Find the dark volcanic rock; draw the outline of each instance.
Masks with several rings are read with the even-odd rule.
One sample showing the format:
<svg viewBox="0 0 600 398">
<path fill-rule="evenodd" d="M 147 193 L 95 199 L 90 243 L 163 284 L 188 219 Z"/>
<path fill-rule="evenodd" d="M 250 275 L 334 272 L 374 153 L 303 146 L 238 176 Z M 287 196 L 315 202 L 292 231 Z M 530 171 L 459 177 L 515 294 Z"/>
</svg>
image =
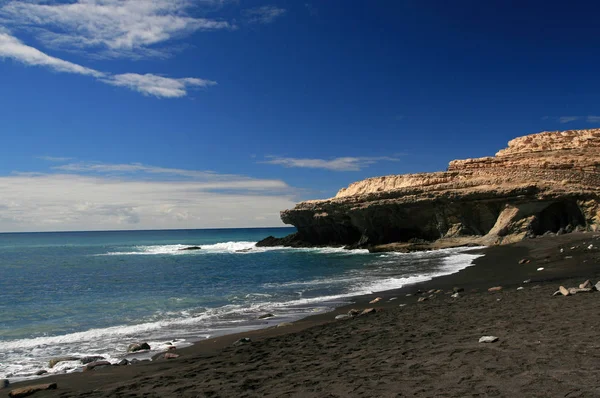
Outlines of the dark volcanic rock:
<svg viewBox="0 0 600 398">
<path fill-rule="evenodd" d="M 128 346 L 127 351 L 128 352 L 135 352 L 143 350 L 150 350 L 151 348 L 148 343 L 144 342 L 140 342 L 142 343 L 133 343 Z"/>
<path fill-rule="evenodd" d="M 105 357 L 101 356 L 88 356 L 81 358 L 81 360 L 82 364 L 86 364 L 97 361 L 104 360 L 105 360 Z"/>
</svg>

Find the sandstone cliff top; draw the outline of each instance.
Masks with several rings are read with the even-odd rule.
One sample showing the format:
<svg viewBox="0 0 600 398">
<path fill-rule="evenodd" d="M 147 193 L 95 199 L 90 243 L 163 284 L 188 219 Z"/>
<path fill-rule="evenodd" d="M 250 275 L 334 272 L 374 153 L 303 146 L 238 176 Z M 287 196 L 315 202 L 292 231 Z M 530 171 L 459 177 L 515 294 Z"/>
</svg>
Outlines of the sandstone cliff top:
<svg viewBox="0 0 600 398">
<path fill-rule="evenodd" d="M 510 141 L 507 148 L 501 150 L 493 157 L 458 160 L 451 161 L 447 172 L 395 175 L 369 178 L 349 185 L 338 192 L 334 199 L 354 197 L 371 194 L 378 194 L 393 191 L 405 191 L 414 188 L 424 191 L 434 191 L 448 189 L 471 189 L 482 186 L 504 188 L 525 183 L 534 183 L 542 185 L 558 184 L 562 187 L 573 184 L 575 190 L 584 187 L 595 189 L 600 185 L 600 129 L 543 132 L 516 138 Z"/>
</svg>

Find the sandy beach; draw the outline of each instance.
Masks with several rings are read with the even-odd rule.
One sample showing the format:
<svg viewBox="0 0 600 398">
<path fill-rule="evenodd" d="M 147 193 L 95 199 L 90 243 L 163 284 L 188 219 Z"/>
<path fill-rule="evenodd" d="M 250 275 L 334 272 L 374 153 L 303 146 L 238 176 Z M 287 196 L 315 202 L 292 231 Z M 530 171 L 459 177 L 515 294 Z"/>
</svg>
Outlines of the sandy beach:
<svg viewBox="0 0 600 398">
<path fill-rule="evenodd" d="M 526 240 L 512 245 L 489 247 L 473 266 L 454 274 L 400 289 L 356 298 L 354 304 L 298 321 L 293 324 L 207 340 L 187 348 L 170 351 L 180 355 L 177 359 L 155 361 L 126 366 L 112 366 L 86 372 L 50 377 L 11 385 L 0 393 L 4 397 L 13 389 L 43 383 L 57 383 L 57 389 L 35 393 L 35 397 L 308 397 L 406 397 L 410 396 L 471 397 L 497 396 L 566 397 L 600 397 L 600 343 L 597 338 L 599 292 L 552 297 L 559 286 L 572 287 L 590 279 L 594 285 L 600 278 L 600 233 L 574 233 Z M 375 307 L 378 312 L 349 319 L 335 320 L 335 315 Z M 479 343 L 479 338 L 488 335 L 499 337 L 496 343 Z M 251 343 L 240 345 L 232 344 L 242 337 L 251 338 Z M 464 289 L 457 298 L 451 297 L 454 287 Z M 502 286 L 500 291 L 488 292 L 488 288 Z M 383 298 L 375 304 L 368 303 L 376 297 Z"/>
</svg>

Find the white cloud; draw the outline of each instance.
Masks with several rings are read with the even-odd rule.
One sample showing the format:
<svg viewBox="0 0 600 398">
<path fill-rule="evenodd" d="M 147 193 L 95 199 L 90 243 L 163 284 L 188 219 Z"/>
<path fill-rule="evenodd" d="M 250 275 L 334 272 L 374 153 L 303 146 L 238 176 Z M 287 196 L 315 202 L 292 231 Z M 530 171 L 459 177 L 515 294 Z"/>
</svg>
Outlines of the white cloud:
<svg viewBox="0 0 600 398">
<path fill-rule="evenodd" d="M 300 158 L 295 158 L 271 156 L 267 156 L 268 160 L 263 161 L 258 163 L 273 164 L 291 168 L 305 168 L 324 169 L 334 171 L 359 171 L 362 169 L 380 161 L 399 161 L 399 159 L 394 157 L 340 157 L 329 160 L 322 159 Z"/>
<path fill-rule="evenodd" d="M 27 28 L 47 46 L 68 50 L 78 49 L 85 50 L 89 49 L 111 57 L 134 57 L 163 54 L 169 49 L 151 48 L 177 38 L 183 37 L 197 31 L 232 29 L 236 27 L 227 21 L 189 16 L 189 10 L 200 4 L 206 6 L 215 2 L 184 0 L 78 0 L 71 2 L 10 1 L 0 9 L 0 16 L 4 16 L 7 23 L 17 27 Z"/>
<path fill-rule="evenodd" d="M 256 179 L 243 176 L 227 175 L 200 171 L 173 169 L 133 164 L 129 170 L 125 165 L 98 164 L 93 175 L 87 174 L 85 164 L 81 164 L 80 171 L 74 166 L 68 171 L 63 170 L 55 174 L 27 173 L 0 176 L 0 231 L 98 230 L 115 229 L 146 229 L 273 226 L 282 225 L 278 211 L 294 206 L 293 189 L 281 180 Z M 164 175 L 191 177 L 156 180 L 148 177 L 164 177 Z M 111 175 L 110 170 L 120 170 L 123 174 L 117 176 Z"/>
<path fill-rule="evenodd" d="M 213 81 L 196 78 L 179 78 L 181 79 L 163 77 L 152 74 L 143 74 L 127 73 L 118 75 L 111 76 L 101 80 L 107 83 L 116 86 L 126 87 L 139 92 L 145 95 L 149 95 L 157 97 L 168 98 L 182 97 L 187 95 L 187 89 L 194 87 L 205 87 L 218 84 Z"/>
<path fill-rule="evenodd" d="M 58 72 L 86 75 L 92 76 L 98 78 L 103 77 L 105 74 L 96 70 L 63 60 L 46 54 L 33 47 L 26 45 L 16 38 L 7 33 L 0 30 L 0 58 L 10 58 L 30 66 L 40 66 L 47 67 Z"/>
<path fill-rule="evenodd" d="M 586 119 L 588 123 L 600 123 L 600 116 L 589 115 Z"/>
<path fill-rule="evenodd" d="M 39 156 L 36 158 L 43 160 L 51 162 L 63 163 L 64 162 L 70 161 L 72 158 L 68 157 L 64 157 L 46 156 Z"/>
<path fill-rule="evenodd" d="M 89 68 L 51 56 L 23 43 L 6 32 L 0 30 L 0 58 L 9 58 L 31 66 L 42 66 L 58 72 L 68 73 L 92 76 L 100 81 L 111 85 L 125 87 L 143 94 L 163 98 L 173 98 L 186 96 L 189 89 L 217 85 L 214 81 L 196 78 L 177 78 L 165 77 L 152 74 L 145 74 L 127 73 L 114 75 Z"/>
<path fill-rule="evenodd" d="M 559 122 L 565 124 L 563 123 L 567 123 L 581 119 L 581 117 L 577 116 L 562 116 L 558 118 Z"/>
<path fill-rule="evenodd" d="M 286 10 L 285 9 L 273 6 L 262 6 L 244 10 L 243 13 L 249 23 L 256 23 L 267 24 L 272 22 L 279 17 L 285 14 Z"/>
</svg>

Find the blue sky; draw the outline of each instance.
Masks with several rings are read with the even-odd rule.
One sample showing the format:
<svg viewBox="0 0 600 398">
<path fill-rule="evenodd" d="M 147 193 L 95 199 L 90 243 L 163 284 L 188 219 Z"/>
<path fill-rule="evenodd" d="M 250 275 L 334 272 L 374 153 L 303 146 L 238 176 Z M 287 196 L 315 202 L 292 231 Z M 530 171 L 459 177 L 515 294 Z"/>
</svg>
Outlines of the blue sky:
<svg viewBox="0 0 600 398">
<path fill-rule="evenodd" d="M 444 170 L 451 159 L 492 155 L 514 137 L 537 132 L 600 126 L 598 63 L 600 43 L 595 18 L 600 8 L 583 2 L 439 1 L 371 1 L 137 0 L 0 1 L 0 231 L 237 227 L 281 225 L 278 212 L 301 200 L 330 197 L 347 184 L 370 176 Z"/>
</svg>

